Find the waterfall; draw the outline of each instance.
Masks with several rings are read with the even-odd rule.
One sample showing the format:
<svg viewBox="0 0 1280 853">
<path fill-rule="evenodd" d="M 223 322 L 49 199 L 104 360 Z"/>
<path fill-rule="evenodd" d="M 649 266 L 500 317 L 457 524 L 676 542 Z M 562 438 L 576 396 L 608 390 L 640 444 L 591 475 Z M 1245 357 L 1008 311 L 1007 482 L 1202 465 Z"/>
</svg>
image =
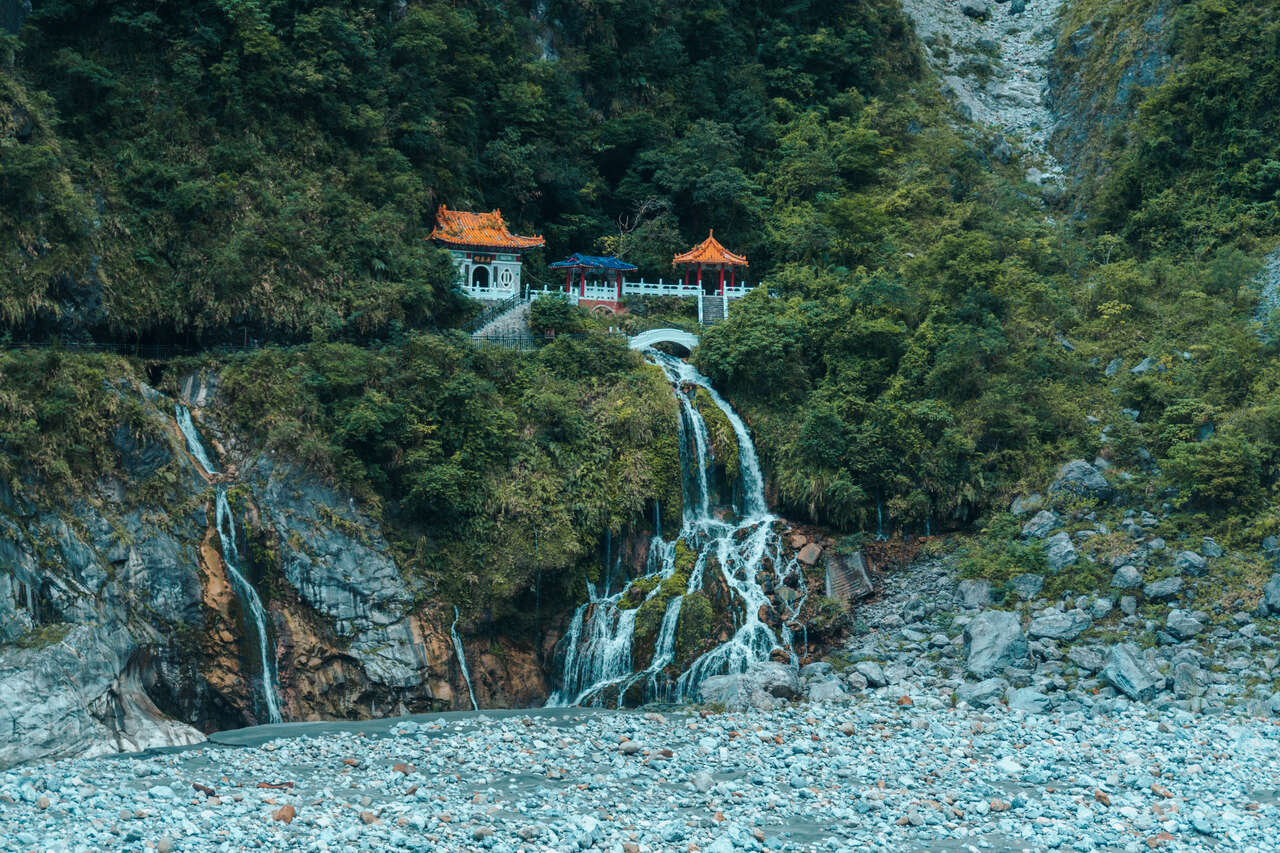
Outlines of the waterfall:
<svg viewBox="0 0 1280 853">
<path fill-rule="evenodd" d="M 218 474 L 205 449 L 188 408 L 180 403 L 175 403 L 175 419 L 180 431 L 184 437 L 189 451 L 203 469 L 206 474 Z"/>
<path fill-rule="evenodd" d="M 262 693 L 269 723 L 283 722 L 279 704 L 279 688 L 275 660 L 267 629 L 267 616 L 260 598 L 254 588 L 240 571 L 235 522 L 228 502 L 225 486 L 218 486 L 215 507 L 216 528 L 221 547 L 223 563 L 232 582 L 247 620 L 251 621 L 257 639 L 262 675 Z M 207 475 L 218 473 L 208 454 L 188 408 L 180 403 L 175 403 L 175 420 L 191 454 Z"/>
<path fill-rule="evenodd" d="M 703 680 L 714 675 L 744 671 L 753 663 L 780 653 L 796 663 L 791 628 L 804 601 L 803 578 L 795 558 L 787 559 L 764 496 L 763 478 L 755 448 L 741 418 L 700 373 L 682 360 L 651 350 L 645 356 L 662 369 L 673 386 L 680 408 L 679 431 L 684 505 L 681 530 L 676 541 L 669 543 L 655 535 L 645 573 L 612 595 L 602 595 L 588 582 L 588 600 L 576 609 L 565 638 L 560 687 L 547 702 L 550 706 L 621 704 L 638 688 L 643 701 L 683 701 L 695 697 Z M 676 639 L 685 595 L 703 590 L 709 563 L 714 565 L 733 600 L 731 614 L 732 637 L 685 664 L 676 660 Z M 741 476 L 742 514 L 735 521 L 722 520 L 713 515 L 708 486 L 709 444 L 707 426 L 690 393 L 702 388 L 729 421 L 737 441 Z M 678 543 L 695 556 L 682 592 L 667 599 L 650 658 L 639 670 L 633 656 L 637 616 L 646 603 L 658 596 L 677 571 Z M 791 601 L 771 597 L 759 579 L 764 575 L 776 591 L 794 583 Z M 640 582 L 647 591 L 642 597 L 628 594 Z"/>
<path fill-rule="evenodd" d="M 216 524 L 222 550 L 223 562 L 241 600 L 244 612 L 251 618 L 257 638 L 262 672 L 263 696 L 269 723 L 283 722 L 279 706 L 279 690 L 274 657 L 268 638 L 265 610 L 256 591 L 239 570 L 239 555 L 237 545 L 235 523 L 227 498 L 225 488 L 220 487 L 217 492 L 216 503 Z"/>
<path fill-rule="evenodd" d="M 455 617 L 450 629 L 453 644 L 460 668 L 466 684 L 473 710 L 478 710 L 478 704 L 475 697 L 463 646 L 456 628 L 460 615 L 458 607 L 454 606 Z"/>
</svg>

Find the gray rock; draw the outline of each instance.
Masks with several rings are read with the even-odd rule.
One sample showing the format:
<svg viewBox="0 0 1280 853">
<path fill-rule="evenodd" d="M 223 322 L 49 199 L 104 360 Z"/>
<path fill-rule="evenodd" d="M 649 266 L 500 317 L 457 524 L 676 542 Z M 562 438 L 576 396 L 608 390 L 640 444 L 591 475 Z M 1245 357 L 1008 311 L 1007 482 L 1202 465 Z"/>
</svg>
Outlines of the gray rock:
<svg viewBox="0 0 1280 853">
<path fill-rule="evenodd" d="M 109 625 L 75 625 L 61 641 L 37 648 L 0 647 L 0 696 L 11 711 L 5 724 L 7 736 L 0 740 L 0 769 L 18 762 L 114 751 L 139 751 L 155 747 L 188 745 L 205 741 L 205 737 L 193 728 L 164 716 L 149 697 L 143 684 L 155 676 L 148 664 L 149 656 L 125 626 Z"/>
<path fill-rule="evenodd" d="M 812 679 L 827 680 L 833 671 L 833 667 L 829 662 L 823 661 L 817 661 L 809 664 L 800 669 L 799 674 L 802 679 Z"/>
<path fill-rule="evenodd" d="M 965 608 L 976 608 L 988 605 L 992 599 L 992 592 L 990 582 L 983 580 L 967 579 L 962 581 L 957 585 L 956 594 L 957 599 Z"/>
<path fill-rule="evenodd" d="M 1044 579 L 1042 575 L 1028 573 L 1015 576 L 1010 582 L 1010 586 L 1022 601 L 1029 601 L 1038 596 L 1043 586 Z"/>
<path fill-rule="evenodd" d="M 699 689 L 699 700 L 708 703 L 719 703 L 730 709 L 737 710 L 748 709 L 773 710 L 781 705 L 781 700 L 797 697 L 801 692 L 798 674 L 795 668 L 774 661 L 754 662 L 746 672 L 711 677 L 704 680 Z"/>
<path fill-rule="evenodd" d="M 960 7 L 960 11 L 966 16 L 976 20 L 987 20 L 991 15 L 992 10 L 990 4 L 984 0 L 962 0 Z"/>
<path fill-rule="evenodd" d="M 1046 713 L 1052 709 L 1053 703 L 1051 698 L 1031 687 L 1024 687 L 1013 690 L 1009 695 L 1008 704 L 1010 710 L 1018 710 L 1030 713 L 1039 714 Z"/>
<path fill-rule="evenodd" d="M 1203 696 L 1207 688 L 1208 680 L 1204 672 L 1193 663 L 1182 661 L 1173 666 L 1173 687 L 1175 695 L 1181 698 L 1189 698 L 1195 696 Z"/>
<path fill-rule="evenodd" d="M 1041 510 L 1024 525 L 1021 532 L 1022 538 L 1035 539 L 1044 538 L 1059 524 L 1059 518 L 1056 513 L 1051 510 Z"/>
<path fill-rule="evenodd" d="M 1203 537 L 1201 552 L 1204 556 L 1213 559 L 1222 557 L 1225 553 L 1224 549 L 1219 545 L 1211 537 Z"/>
<path fill-rule="evenodd" d="M 1109 362 L 1104 370 L 1104 375 L 1109 378 L 1116 375 L 1123 365 L 1123 359 L 1119 357 L 1115 357 Z"/>
<path fill-rule="evenodd" d="M 1008 682 L 1004 678 L 995 677 L 976 682 L 967 682 L 958 687 L 956 696 L 958 701 L 962 701 L 973 707 L 979 708 L 986 707 L 999 703 L 1004 696 L 1009 686 Z"/>
<path fill-rule="evenodd" d="M 1280 572 L 1273 574 L 1263 588 L 1262 603 L 1271 614 L 1280 614 Z"/>
<path fill-rule="evenodd" d="M 838 702 L 847 701 L 850 697 L 838 679 L 830 679 L 825 681 L 820 681 L 810 685 L 807 692 L 808 701 L 815 703 Z"/>
<path fill-rule="evenodd" d="M 1182 578 L 1175 576 L 1152 582 L 1145 585 L 1143 589 L 1145 597 L 1151 600 L 1161 600 L 1173 598 L 1181 592 L 1183 587 Z"/>
<path fill-rule="evenodd" d="M 887 685 L 888 681 L 882 669 L 879 664 L 873 661 L 860 661 L 854 665 L 854 671 L 865 679 L 867 685 L 873 688 L 879 688 Z"/>
<path fill-rule="evenodd" d="M 1052 572 L 1057 572 L 1068 566 L 1075 564 L 1078 560 L 1078 555 L 1067 531 L 1061 531 L 1048 539 L 1045 544 L 1046 560 L 1049 568 Z"/>
<path fill-rule="evenodd" d="M 1123 613 L 1127 616 L 1135 616 L 1137 608 L 1137 598 L 1131 595 L 1121 596 L 1120 603 L 1120 607 Z"/>
<path fill-rule="evenodd" d="M 1130 564 L 1126 564 L 1118 568 L 1114 574 L 1111 583 L 1112 587 L 1124 590 L 1139 589 L 1142 585 L 1142 574 L 1138 568 Z"/>
<path fill-rule="evenodd" d="M 1064 613 L 1051 613 L 1032 619 L 1028 629 L 1028 634 L 1033 637 L 1067 641 L 1074 640 L 1092 625 L 1092 621 L 1088 614 L 1081 610 L 1077 609 Z"/>
<path fill-rule="evenodd" d="M 1060 468 L 1054 481 L 1049 488 L 1050 493 L 1067 493 L 1072 495 L 1093 497 L 1099 499 L 1108 499 L 1112 494 L 1112 488 L 1103 475 L 1093 466 L 1083 459 L 1076 459 L 1065 464 Z"/>
<path fill-rule="evenodd" d="M 1163 373 L 1167 369 L 1155 358 L 1148 356 L 1141 361 L 1130 370 L 1131 375 L 1140 376 L 1149 373 L 1154 370 Z"/>
<path fill-rule="evenodd" d="M 1067 658 L 1082 670 L 1092 673 L 1102 670 L 1105 665 L 1105 661 L 1102 655 L 1096 650 L 1088 646 L 1078 645 L 1069 648 L 1067 652 Z"/>
<path fill-rule="evenodd" d="M 1027 659 L 1027 641 L 1016 614 L 1005 611 L 985 611 L 977 616 L 965 627 L 963 635 L 965 650 L 967 671 L 979 678 L 988 678 L 1006 667 L 1019 665 Z"/>
<path fill-rule="evenodd" d="M 861 673 L 852 670 L 844 675 L 845 682 L 849 689 L 855 693 L 859 693 L 865 690 L 868 686 L 868 681 Z"/>
<path fill-rule="evenodd" d="M 714 780 L 710 773 L 705 771 L 701 771 L 692 776 L 691 783 L 696 790 L 702 793 L 710 791 L 714 786 Z"/>
<path fill-rule="evenodd" d="M 1029 513 L 1038 511 L 1043 505 L 1044 500 L 1042 495 L 1038 493 L 1034 493 L 1028 496 L 1019 496 L 1015 498 L 1011 504 L 1010 513 L 1015 516 L 1020 517 Z"/>
<path fill-rule="evenodd" d="M 991 151 L 992 157 L 1001 163 L 1007 163 L 1011 161 L 1013 154 L 1013 148 L 1005 137 L 999 136 L 992 145 Z"/>
<path fill-rule="evenodd" d="M 1101 675 L 1102 679 L 1133 700 L 1148 702 L 1155 697 L 1159 689 L 1159 683 L 1154 675 L 1149 672 L 1142 660 L 1138 648 L 1131 643 L 1121 643 L 1113 647 Z"/>
<path fill-rule="evenodd" d="M 1203 575 L 1207 567 L 1207 562 L 1206 558 L 1192 551 L 1185 550 L 1180 552 L 1175 556 L 1173 565 L 1178 570 L 1194 576 L 1198 576 Z"/>
<path fill-rule="evenodd" d="M 1204 625 L 1190 614 L 1180 609 L 1171 609 L 1168 614 L 1166 621 L 1166 630 L 1172 635 L 1180 640 L 1188 640 L 1204 631 Z"/>
<path fill-rule="evenodd" d="M 1094 621 L 1098 621 L 1107 617 L 1112 611 L 1114 604 L 1111 598 L 1102 597 L 1095 600 L 1090 606 L 1090 615 Z"/>
</svg>

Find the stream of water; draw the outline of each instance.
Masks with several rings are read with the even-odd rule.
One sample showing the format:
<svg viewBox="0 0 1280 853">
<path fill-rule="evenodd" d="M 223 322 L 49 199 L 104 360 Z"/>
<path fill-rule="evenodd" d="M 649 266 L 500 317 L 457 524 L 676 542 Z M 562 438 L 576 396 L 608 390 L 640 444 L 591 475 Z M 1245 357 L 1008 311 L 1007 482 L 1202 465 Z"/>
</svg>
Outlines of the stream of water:
<svg viewBox="0 0 1280 853">
<path fill-rule="evenodd" d="M 450 628 L 452 641 L 461 671 L 465 681 L 473 710 L 479 710 L 475 696 L 463 646 L 456 627 L 460 617 L 459 610 L 455 604 L 454 608 L 455 618 Z"/>
<path fill-rule="evenodd" d="M 796 662 L 790 627 L 803 604 L 805 588 L 798 564 L 785 556 L 774 516 L 768 510 L 758 458 L 747 428 L 732 408 L 690 364 L 651 349 L 645 355 L 665 372 L 681 405 L 680 439 L 684 505 L 681 530 L 675 542 L 653 537 L 645 573 L 611 595 L 588 583 L 587 601 L 574 612 L 567 635 L 560 687 L 547 702 L 551 706 L 617 704 L 629 700 L 680 702 L 696 697 L 702 682 L 710 676 L 744 671 L 754 662 L 768 659 L 779 652 Z M 733 633 L 728 639 L 702 653 L 675 672 L 677 636 L 684 596 L 707 588 L 709 564 L 719 573 L 732 601 Z M 737 439 L 742 501 L 732 512 L 712 506 L 708 482 L 711 457 L 706 423 L 693 400 L 698 389 L 703 389 L 728 420 Z M 633 659 L 637 616 L 643 603 L 663 593 L 663 583 L 677 573 L 678 541 L 695 556 L 683 594 L 668 599 L 649 660 L 638 665 Z M 776 591 L 792 582 L 790 601 L 776 605 L 760 581 L 763 576 Z M 638 601 L 627 593 L 641 582 L 652 588 Z M 782 607 L 776 615 L 777 632 L 761 616 Z"/>
<path fill-rule="evenodd" d="M 256 636 L 262 674 L 262 687 L 263 703 L 270 723 L 282 723 L 279 699 L 279 687 L 275 660 L 267 630 L 267 616 L 261 600 L 253 586 L 242 574 L 239 567 L 240 562 L 234 517 L 228 502 L 225 486 L 218 485 L 215 506 L 216 527 L 221 547 L 222 559 L 242 606 L 242 610 L 250 623 Z M 207 474 L 218 474 L 209 456 L 189 410 L 181 404 L 175 404 L 175 419 L 191 454 Z"/>
</svg>

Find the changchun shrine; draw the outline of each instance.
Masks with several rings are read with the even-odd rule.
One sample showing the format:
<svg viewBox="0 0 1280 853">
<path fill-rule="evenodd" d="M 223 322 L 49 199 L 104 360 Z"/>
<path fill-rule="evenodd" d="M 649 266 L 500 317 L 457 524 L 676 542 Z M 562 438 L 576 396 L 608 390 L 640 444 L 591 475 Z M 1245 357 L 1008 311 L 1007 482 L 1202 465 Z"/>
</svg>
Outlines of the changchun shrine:
<svg viewBox="0 0 1280 853">
<path fill-rule="evenodd" d="M 436 224 L 430 236 L 437 244 L 449 249 L 459 276 L 459 288 L 473 298 L 484 300 L 500 300 L 513 298 L 522 294 L 521 269 L 523 252 L 546 245 L 542 236 L 527 237 L 510 233 L 499 209 L 484 213 L 452 211 L 442 204 L 437 211 Z"/>
<path fill-rule="evenodd" d="M 441 204 L 431 238 L 451 252 L 458 275 L 458 288 L 470 297 L 484 301 L 526 301 L 555 295 L 594 311 L 617 313 L 625 311 L 624 300 L 630 296 L 662 296 L 697 300 L 699 323 L 712 323 L 727 317 L 730 301 L 744 296 L 760 284 L 749 285 L 739 277 L 749 266 L 747 258 L 724 247 L 711 230 L 707 238 L 689 250 L 672 257 L 672 267 L 682 270 L 682 279 L 649 281 L 627 277 L 640 271 L 637 266 L 619 258 L 575 253 L 546 267 L 556 277 L 563 273 L 563 282 L 523 286 L 521 268 L 524 252 L 546 245 L 542 236 L 520 236 L 509 231 L 499 209 L 484 213 L 451 210 Z"/>
</svg>

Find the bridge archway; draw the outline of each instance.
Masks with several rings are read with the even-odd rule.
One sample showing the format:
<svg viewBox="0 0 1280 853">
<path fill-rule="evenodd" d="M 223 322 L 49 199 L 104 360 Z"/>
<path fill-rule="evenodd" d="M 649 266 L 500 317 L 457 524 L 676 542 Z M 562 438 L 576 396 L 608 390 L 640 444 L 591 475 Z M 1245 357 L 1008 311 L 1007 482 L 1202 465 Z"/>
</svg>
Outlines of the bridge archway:
<svg viewBox="0 0 1280 853">
<path fill-rule="evenodd" d="M 685 330 L 673 328 L 664 328 L 643 332 L 631 338 L 629 344 L 633 350 L 643 350 L 660 343 L 666 343 L 675 345 L 691 353 L 697 346 L 699 342 L 698 336 Z"/>
</svg>

